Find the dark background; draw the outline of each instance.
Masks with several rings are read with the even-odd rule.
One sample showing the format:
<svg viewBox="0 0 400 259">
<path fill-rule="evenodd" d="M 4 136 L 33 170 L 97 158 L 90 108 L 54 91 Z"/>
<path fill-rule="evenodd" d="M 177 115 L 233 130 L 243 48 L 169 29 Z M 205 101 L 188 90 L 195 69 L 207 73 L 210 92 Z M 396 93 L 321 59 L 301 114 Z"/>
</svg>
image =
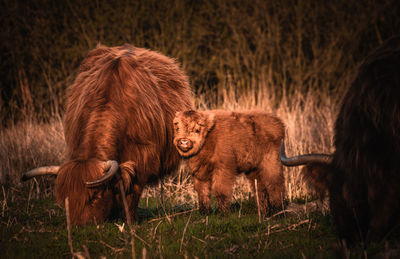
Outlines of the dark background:
<svg viewBox="0 0 400 259">
<path fill-rule="evenodd" d="M 243 0 L 221 1 L 150 0 L 146 1 L 83 1 L 19 0 L 11 1 L 1 0 L 0 9 L 0 53 L 1 57 L 0 72 L 0 119 L 4 127 L 22 120 L 45 121 L 55 116 L 62 115 L 66 87 L 71 84 L 81 61 L 89 50 L 95 48 L 98 43 L 111 46 L 127 43 L 156 50 L 177 59 L 189 77 L 196 95 L 204 94 L 208 102 L 217 106 L 222 97 L 221 92 L 226 86 L 234 87 L 237 92 L 268 90 L 279 96 L 292 95 L 298 91 L 319 90 L 334 95 L 345 89 L 346 79 L 366 54 L 385 40 L 400 33 L 399 0 L 375 1 L 350 1 L 346 0 L 330 1 L 299 1 L 283 0 L 251 1 Z"/>
</svg>

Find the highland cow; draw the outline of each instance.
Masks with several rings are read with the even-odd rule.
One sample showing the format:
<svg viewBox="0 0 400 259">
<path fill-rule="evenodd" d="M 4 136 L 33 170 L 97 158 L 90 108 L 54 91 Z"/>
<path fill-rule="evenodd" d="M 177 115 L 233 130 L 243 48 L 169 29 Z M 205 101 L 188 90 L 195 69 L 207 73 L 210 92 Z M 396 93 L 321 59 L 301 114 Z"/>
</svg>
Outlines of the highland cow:
<svg viewBox="0 0 400 259">
<path fill-rule="evenodd" d="M 282 145 L 282 163 L 288 166 L 307 165 L 303 170 L 306 177 L 322 196 L 327 191 L 330 199 L 330 210 L 336 224 L 339 237 L 349 243 L 377 241 L 382 239 L 400 223 L 400 171 L 399 167 L 400 149 L 400 38 L 393 38 L 377 49 L 366 58 L 359 67 L 353 82 L 344 98 L 335 126 L 335 144 L 336 150 L 332 156 L 324 155 L 303 155 L 295 157 L 287 158 Z"/>
<path fill-rule="evenodd" d="M 261 210 L 265 212 L 270 212 L 276 209 L 281 209 L 285 192 L 284 179 L 282 171 L 282 166 L 279 160 L 279 148 L 284 135 L 284 126 L 280 119 L 269 114 L 255 111 L 243 112 L 213 111 L 197 111 L 190 110 L 182 112 L 178 112 L 173 120 L 174 126 L 174 144 L 182 157 L 186 160 L 194 181 L 194 187 L 199 197 L 199 207 L 202 212 L 210 212 L 210 195 L 213 194 L 216 198 L 219 210 L 225 212 L 229 210 L 233 187 L 236 177 L 240 173 L 244 173 L 249 181 L 254 192 L 256 178 Z"/>
<path fill-rule="evenodd" d="M 126 44 L 118 47 L 99 46 L 90 52 L 80 67 L 80 72 L 68 92 L 66 111 L 64 119 L 64 131 L 67 148 L 67 161 L 59 167 L 44 167 L 32 170 L 23 176 L 23 181 L 42 174 L 56 174 L 55 196 L 58 204 L 64 204 L 64 200 L 68 197 L 72 224 L 85 224 L 94 221 L 98 222 L 120 216 L 123 206 L 119 187 L 122 180 L 130 215 L 136 219 L 139 199 L 143 189 L 148 184 L 155 183 L 160 178 L 176 170 L 180 160 L 179 155 L 172 143 L 173 130 L 172 121 L 176 111 L 192 108 L 192 97 L 187 78 L 181 71 L 173 60 L 156 52 Z"/>
</svg>

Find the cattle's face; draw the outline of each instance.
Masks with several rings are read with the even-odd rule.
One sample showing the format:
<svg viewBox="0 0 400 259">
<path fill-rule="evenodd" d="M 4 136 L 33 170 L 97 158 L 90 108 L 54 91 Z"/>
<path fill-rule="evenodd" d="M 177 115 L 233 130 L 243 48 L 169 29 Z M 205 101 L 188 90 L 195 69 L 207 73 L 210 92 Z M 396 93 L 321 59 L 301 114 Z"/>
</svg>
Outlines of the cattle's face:
<svg viewBox="0 0 400 259">
<path fill-rule="evenodd" d="M 115 203 L 115 187 L 109 183 L 95 187 L 88 187 L 86 183 L 87 181 L 91 181 L 101 177 L 104 174 L 100 166 L 93 165 L 89 166 L 76 163 L 67 163 L 62 166 L 58 174 L 56 182 L 55 193 L 58 203 L 64 204 L 67 197 L 69 201 L 69 209 L 71 221 L 74 224 L 86 224 L 90 222 L 101 222 L 111 217 Z"/>
<path fill-rule="evenodd" d="M 185 157 L 189 157 L 197 154 L 201 149 L 204 143 L 208 133 L 213 127 L 215 122 L 214 114 L 203 112 L 191 111 L 179 112 L 177 113 L 173 121 L 174 129 L 174 144 L 181 156 Z"/>
<path fill-rule="evenodd" d="M 113 209 L 116 203 L 115 203 L 113 191 L 111 189 L 103 187 L 98 187 L 94 188 L 87 188 L 87 192 L 86 197 L 82 197 L 77 199 L 84 199 L 83 204 L 82 212 L 76 215 L 75 214 L 76 221 L 81 224 L 85 224 L 88 222 L 100 222 L 110 218 L 112 215 Z"/>
</svg>

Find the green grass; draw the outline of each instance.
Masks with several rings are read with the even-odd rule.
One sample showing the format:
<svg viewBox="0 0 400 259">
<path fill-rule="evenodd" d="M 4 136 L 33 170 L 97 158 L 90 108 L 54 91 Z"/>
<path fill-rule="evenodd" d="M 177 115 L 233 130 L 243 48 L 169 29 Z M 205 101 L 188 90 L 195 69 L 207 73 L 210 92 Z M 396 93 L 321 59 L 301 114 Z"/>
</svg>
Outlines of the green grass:
<svg viewBox="0 0 400 259">
<path fill-rule="evenodd" d="M 396 247 L 396 243 L 380 244 L 373 244 L 365 252 L 359 247 L 347 249 L 338 246 L 330 216 L 316 211 L 306 210 L 293 211 L 270 217 L 264 217 L 259 224 L 256 204 L 251 200 L 242 200 L 232 204 L 231 212 L 224 214 L 215 211 L 207 215 L 201 213 L 193 206 L 189 204 L 178 206 L 171 204 L 160 204 L 159 199 L 152 198 L 146 203 L 143 198 L 139 207 L 140 220 L 133 225 L 133 236 L 126 223 L 121 220 L 83 226 L 71 226 L 71 232 L 73 251 L 87 258 L 99 258 L 104 256 L 108 258 L 129 258 L 134 254 L 141 259 L 144 252 L 147 258 L 159 257 L 166 258 L 182 257 L 195 258 L 215 258 L 228 257 L 251 258 L 333 258 L 349 253 L 354 259 L 366 255 L 372 256 L 388 254 L 391 247 Z M 29 186 L 34 184 L 28 184 L 23 187 L 5 192 L 6 198 L 1 199 L 0 224 L 1 251 L 0 258 L 62 258 L 71 257 L 65 213 L 64 209 L 55 204 L 53 197 L 41 197 L 27 200 L 26 194 L 30 192 Z M 132 252 L 132 236 L 134 243 L 134 252 Z"/>
<path fill-rule="evenodd" d="M 320 215 L 288 215 L 265 220 L 259 225 L 256 206 L 252 201 L 243 201 L 232 206 L 232 212 L 227 214 L 213 213 L 207 216 L 200 213 L 191 206 L 174 208 L 165 203 L 165 211 L 155 199 L 150 199 L 147 208 L 143 199 L 140 205 L 139 213 L 141 220 L 133 226 L 135 233 L 135 254 L 142 254 L 144 248 L 150 257 L 156 257 L 160 256 L 168 258 L 178 255 L 183 256 L 214 257 L 227 256 L 254 257 L 261 256 L 282 257 L 296 257 L 302 253 L 307 256 L 328 255 L 333 252 L 331 247 L 335 240 L 329 221 L 329 217 Z M 24 196 L 29 191 L 26 187 L 12 193 L 12 200 L 4 200 L 7 204 L 3 208 L 0 219 L 1 225 L 1 258 L 8 258 L 35 257 L 39 258 L 48 257 L 55 258 L 66 257 L 70 255 L 64 210 L 55 204 L 52 197 L 32 199 L 27 202 Z M 131 236 L 126 224 L 122 231 L 117 227 L 125 224 L 121 221 L 116 221 L 84 226 L 73 226 L 71 230 L 74 250 L 84 253 L 86 249 L 92 258 L 97 258 L 101 256 L 112 257 L 129 257 L 132 253 L 130 244 Z M 323 242 L 318 238 L 324 236 Z"/>
</svg>

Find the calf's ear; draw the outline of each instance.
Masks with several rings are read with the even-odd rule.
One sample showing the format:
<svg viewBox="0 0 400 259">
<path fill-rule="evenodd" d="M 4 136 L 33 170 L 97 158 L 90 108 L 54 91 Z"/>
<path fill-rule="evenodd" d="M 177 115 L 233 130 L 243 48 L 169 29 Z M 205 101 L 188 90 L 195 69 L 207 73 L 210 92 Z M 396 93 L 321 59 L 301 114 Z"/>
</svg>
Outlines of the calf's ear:
<svg viewBox="0 0 400 259">
<path fill-rule="evenodd" d="M 206 115 L 206 127 L 207 131 L 211 131 L 215 125 L 215 114 L 213 113 L 208 113 L 204 114 Z"/>
</svg>

